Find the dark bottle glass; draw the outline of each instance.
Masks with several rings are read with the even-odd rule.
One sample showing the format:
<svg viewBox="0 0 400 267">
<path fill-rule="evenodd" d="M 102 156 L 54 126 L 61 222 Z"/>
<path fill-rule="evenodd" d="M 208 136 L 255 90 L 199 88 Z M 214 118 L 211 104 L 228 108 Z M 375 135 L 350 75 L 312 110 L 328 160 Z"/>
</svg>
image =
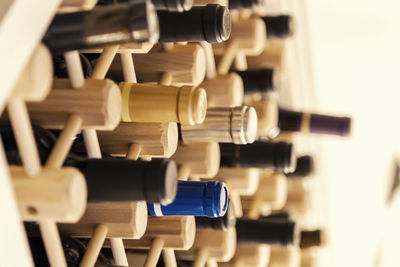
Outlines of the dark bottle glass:
<svg viewBox="0 0 400 267">
<path fill-rule="evenodd" d="M 264 20 L 266 26 L 267 34 L 267 38 L 286 38 L 292 35 L 293 33 L 293 20 L 291 16 L 287 15 L 281 15 L 279 16 L 268 16 L 262 17 L 260 18 Z"/>
<path fill-rule="evenodd" d="M 251 144 L 241 145 L 226 143 L 220 143 L 221 161 L 221 166 L 232 167 L 239 166 L 244 167 L 267 168 L 273 169 L 273 170 L 287 173 L 293 171 L 295 166 L 295 161 L 293 145 L 285 142 L 275 142 L 257 141 Z"/>
<path fill-rule="evenodd" d="M 291 221 L 277 222 L 273 221 L 244 219 L 239 218 L 236 223 L 237 241 L 239 243 L 273 244 L 286 246 L 297 242 L 298 234 L 295 223 Z"/>
<path fill-rule="evenodd" d="M 296 168 L 295 171 L 286 175 L 289 178 L 301 178 L 312 175 L 314 171 L 314 161 L 312 156 L 306 155 L 307 156 L 302 156 L 297 158 Z"/>
<path fill-rule="evenodd" d="M 236 71 L 241 77 L 243 81 L 244 91 L 245 95 L 258 93 L 265 94 L 269 92 L 274 90 L 274 80 L 275 70 L 268 68 L 263 68 L 261 69 L 241 71 Z"/>
<path fill-rule="evenodd" d="M 265 6 L 266 5 L 266 1 L 264 0 L 229 0 L 229 9 L 253 9 Z"/>
<path fill-rule="evenodd" d="M 278 125 L 281 131 L 288 132 L 299 132 L 321 134 L 325 134 L 342 136 L 346 136 L 350 134 L 351 128 L 351 117 L 342 117 L 326 115 L 318 114 L 314 113 L 300 112 L 279 108 L 279 116 Z"/>
<path fill-rule="evenodd" d="M 195 218 L 196 222 L 196 229 L 208 229 L 221 230 L 225 231 L 229 228 L 235 227 L 236 222 L 236 218 L 233 205 L 231 201 L 229 201 L 228 204 L 227 210 L 224 216 L 222 217 L 215 218 L 205 217 L 196 216 Z"/>
<path fill-rule="evenodd" d="M 157 42 L 159 34 L 159 27 L 156 12 L 151 2 L 144 0 L 141 0 L 128 3 L 94 8 L 93 10 L 73 13 L 57 14 L 53 20 L 43 39 L 43 41 L 53 53 L 60 53 L 72 50 L 76 50 L 101 47 L 112 44 L 116 44 L 128 42 Z"/>
<path fill-rule="evenodd" d="M 173 12 L 181 12 L 185 11 L 190 10 L 193 5 L 193 0 L 154 0 L 150 1 L 152 2 L 157 10 L 167 10 Z M 108 5 L 120 3 L 126 3 L 131 2 L 137 0 L 98 0 L 97 5 Z"/>
<path fill-rule="evenodd" d="M 210 4 L 206 6 L 197 6 L 188 11 L 179 13 L 177 12 L 159 11 L 157 12 L 160 24 L 160 35 L 159 42 L 163 43 L 166 42 L 184 42 L 186 41 L 191 42 L 206 41 L 210 43 L 218 43 L 226 40 L 229 38 L 231 30 L 231 23 L 230 14 L 227 8 L 219 5 Z"/>
</svg>

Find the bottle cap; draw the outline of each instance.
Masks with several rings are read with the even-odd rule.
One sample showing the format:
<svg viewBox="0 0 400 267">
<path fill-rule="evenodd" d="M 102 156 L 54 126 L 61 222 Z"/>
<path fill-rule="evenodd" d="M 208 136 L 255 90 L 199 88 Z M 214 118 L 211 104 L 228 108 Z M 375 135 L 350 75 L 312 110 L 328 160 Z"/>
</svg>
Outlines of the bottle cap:
<svg viewBox="0 0 400 267">
<path fill-rule="evenodd" d="M 231 20 L 229 10 L 225 7 L 219 5 L 209 4 L 205 8 L 203 15 L 204 25 L 204 33 L 208 42 L 213 43 L 217 42 L 218 43 L 225 41 L 229 38 L 231 31 Z"/>
<path fill-rule="evenodd" d="M 186 124 L 190 125 L 201 124 L 205 120 L 207 109 L 207 98 L 206 91 L 203 89 L 198 87 L 184 86 L 180 88 L 179 97 L 178 109 L 179 119 L 182 124 Z"/>
<path fill-rule="evenodd" d="M 228 196 L 227 187 L 222 183 L 214 181 L 206 182 L 178 181 L 178 187 L 177 194 L 174 201 L 168 205 L 152 204 L 148 203 L 148 211 L 151 216 L 173 216 L 177 215 L 182 216 L 197 216 L 220 217 L 226 213 L 228 201 Z"/>
<path fill-rule="evenodd" d="M 232 112 L 231 121 L 231 134 L 233 143 L 238 144 L 249 144 L 254 142 L 257 135 L 258 124 L 257 113 L 253 107 L 243 106 L 233 108 Z"/>
<path fill-rule="evenodd" d="M 243 81 L 244 89 L 244 93 L 246 94 L 261 93 L 265 93 L 274 89 L 274 69 L 266 68 L 261 69 L 253 70 L 240 71 L 236 71 L 241 77 Z"/>
<path fill-rule="evenodd" d="M 343 136 L 349 136 L 351 129 L 351 117 L 342 117 L 330 116 L 318 114 L 311 114 L 310 123 L 310 133 L 327 134 Z"/>
<path fill-rule="evenodd" d="M 316 246 L 320 246 L 326 244 L 326 235 L 324 230 L 318 229 L 317 230 L 309 231 L 301 231 L 300 234 L 300 248 L 307 248 Z"/>
<path fill-rule="evenodd" d="M 306 155 L 308 156 L 302 156 L 297 158 L 297 162 L 295 171 L 287 174 L 287 177 L 291 178 L 302 177 L 310 176 L 314 171 L 314 161 L 312 156 Z"/>
<path fill-rule="evenodd" d="M 160 37 L 159 42 L 171 42 L 188 41 L 192 42 L 205 41 L 212 43 L 225 41 L 229 38 L 231 30 L 231 23 L 230 14 L 227 8 L 216 4 L 210 4 L 206 6 L 196 6 L 185 12 L 180 13 L 176 12 L 158 11 L 158 16 L 160 24 Z"/>
<path fill-rule="evenodd" d="M 267 33 L 267 37 L 269 38 L 273 37 L 278 38 L 285 38 L 291 36 L 293 33 L 293 20 L 291 16 L 285 15 L 281 15 L 279 16 L 270 16 L 262 17 L 266 25 Z"/>
<path fill-rule="evenodd" d="M 294 222 L 290 221 L 280 222 L 260 220 L 243 219 L 239 218 L 241 219 L 237 219 L 236 225 L 237 239 L 238 243 L 254 243 L 258 244 L 262 243 L 267 244 L 273 244 L 286 245 L 293 244 L 297 236 L 296 226 Z"/>
</svg>

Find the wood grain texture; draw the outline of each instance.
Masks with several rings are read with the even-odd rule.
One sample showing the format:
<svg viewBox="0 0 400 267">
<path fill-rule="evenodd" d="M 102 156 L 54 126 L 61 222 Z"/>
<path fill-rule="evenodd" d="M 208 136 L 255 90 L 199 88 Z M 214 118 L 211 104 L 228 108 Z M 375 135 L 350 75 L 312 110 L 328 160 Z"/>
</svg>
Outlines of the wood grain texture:
<svg viewBox="0 0 400 267">
<path fill-rule="evenodd" d="M 165 248 L 170 248 L 178 250 L 186 250 L 190 248 L 193 244 L 195 237 L 196 230 L 195 229 L 195 221 L 193 216 L 175 216 L 155 217 L 149 216 L 146 232 L 140 240 L 129 240 L 125 239 L 124 242 L 125 247 L 128 248 L 149 249 L 151 245 L 154 238 L 159 238 L 163 240 Z"/>
<path fill-rule="evenodd" d="M 177 124 L 173 122 L 159 123 L 146 123 L 122 122 L 112 131 L 97 131 L 101 148 L 103 152 L 117 156 L 125 156 L 127 153 L 131 144 L 138 144 L 141 148 L 140 156 L 148 156 L 154 158 L 162 157 L 163 158 L 168 158 L 175 153 L 178 145 L 178 129 Z"/>
<path fill-rule="evenodd" d="M 180 251 L 176 253 L 177 258 L 188 260 L 194 260 L 199 249 L 206 249 L 208 254 L 208 258 L 213 258 L 220 262 L 226 262 L 230 260 L 234 255 L 236 250 L 236 230 L 233 228 L 231 228 L 226 231 L 220 231 L 208 229 L 206 230 L 200 230 L 196 231 L 196 237 L 193 245 L 191 249 L 187 251 Z"/>
<path fill-rule="evenodd" d="M 69 116 L 73 114 L 81 116 L 83 120 L 82 125 L 83 129 L 113 130 L 119 123 L 121 116 L 121 95 L 118 86 L 110 80 L 100 80 L 88 79 L 82 87 L 76 89 L 72 89 L 68 79 L 55 79 L 52 90 L 46 99 L 39 103 L 29 103 L 28 108 L 32 122 L 47 128 L 62 129 Z"/>
<path fill-rule="evenodd" d="M 219 265 L 222 267 L 267 267 L 270 259 L 270 246 L 265 244 L 258 245 L 252 244 L 238 244 L 235 255 L 232 260 L 226 263 L 220 263 Z"/>
<path fill-rule="evenodd" d="M 278 246 L 271 246 L 271 250 L 269 267 L 295 267 L 300 266 L 300 250 L 298 247 L 292 246 L 288 247 Z"/>
<path fill-rule="evenodd" d="M 120 86 L 122 93 L 122 120 L 126 122 L 179 122 L 182 124 L 193 125 L 198 124 L 203 122 L 205 118 L 207 105 L 207 98 L 205 90 L 198 87 L 186 86 L 180 87 L 149 84 L 126 83 L 122 82 Z"/>
<path fill-rule="evenodd" d="M 12 97 L 20 97 L 26 101 L 42 101 L 49 93 L 51 89 L 52 80 L 53 74 L 53 65 L 51 55 L 49 51 L 43 44 L 39 44 L 35 50 L 32 55 L 21 74 L 18 81 L 13 90 Z"/>
<path fill-rule="evenodd" d="M 107 238 L 127 238 L 138 239 L 142 237 L 146 229 L 147 221 L 147 207 L 145 201 L 138 201 L 136 202 L 96 202 L 88 203 L 85 213 L 79 222 L 75 224 L 63 224 L 59 225 L 59 230 L 74 237 L 91 237 L 97 224 L 104 224 L 108 229 Z"/>
<path fill-rule="evenodd" d="M 217 55 L 223 55 L 227 47 L 230 43 L 234 43 L 238 45 L 239 51 L 247 56 L 251 55 L 256 56 L 260 54 L 263 50 L 266 42 L 266 29 L 265 24 L 263 20 L 259 18 L 250 18 L 246 19 L 241 19 L 232 22 L 232 28 L 230 37 L 228 41 L 216 44 L 213 44 L 214 53 Z"/>
<path fill-rule="evenodd" d="M 283 209 L 290 212 L 294 215 L 299 217 L 303 217 L 307 215 L 310 211 L 312 202 L 311 201 L 311 188 L 308 179 L 288 179 L 288 194 L 286 203 Z"/>
<path fill-rule="evenodd" d="M 278 119 L 279 115 L 278 108 L 278 100 L 275 94 L 270 94 L 269 97 L 262 98 L 257 100 L 253 98 L 246 101 L 246 105 L 254 107 L 257 113 L 258 121 L 258 136 L 270 136 L 272 131 L 278 127 Z"/>
<path fill-rule="evenodd" d="M 86 206 L 87 192 L 85 179 L 81 173 L 76 169 L 71 167 L 67 167 L 60 169 L 43 168 L 40 174 L 35 177 L 28 177 L 22 167 L 10 166 L 10 172 L 20 214 L 23 220 L 30 221 L 40 221 L 50 219 L 59 222 L 67 222 L 71 223 L 76 222 L 80 219 L 84 212 Z"/>
<path fill-rule="evenodd" d="M 259 55 L 253 56 L 248 56 L 247 61 L 248 67 L 253 69 L 262 68 L 275 68 L 284 71 L 286 67 L 285 66 L 286 57 L 285 50 L 285 44 L 283 40 L 277 40 L 270 41 L 269 39 L 265 44 L 263 51 Z"/>
<path fill-rule="evenodd" d="M 246 196 L 252 195 L 256 192 L 259 184 L 259 169 L 253 168 L 235 168 L 221 167 L 216 177 L 216 179 L 226 184 L 228 188 L 228 192 L 232 192 L 236 193 L 240 195 L 248 195 Z"/>
<path fill-rule="evenodd" d="M 187 165 L 190 169 L 190 178 L 204 178 L 209 179 L 214 178 L 217 173 L 219 169 L 220 161 L 220 151 L 218 143 L 212 142 L 207 143 L 191 143 L 187 144 L 179 143 L 178 147 L 174 155 L 170 158 L 180 165 Z"/>
<path fill-rule="evenodd" d="M 244 96 L 243 82 L 241 78 L 238 74 L 234 73 L 230 73 L 225 75 L 218 75 L 214 78 L 205 80 L 200 84 L 200 87 L 206 90 L 208 107 L 214 107 L 218 106 L 225 107 L 230 107 L 239 106 L 243 104 L 243 94 Z"/>
<path fill-rule="evenodd" d="M 188 44 L 186 45 L 174 45 L 172 49 L 164 51 L 161 45 L 157 45 L 146 54 L 133 54 L 133 60 L 135 63 L 136 73 L 139 80 L 145 82 L 158 82 L 162 73 L 167 72 L 171 73 L 172 77 L 172 85 L 182 86 L 183 85 L 191 85 L 198 86 L 203 80 L 205 76 L 205 67 L 206 69 L 205 54 L 203 49 L 200 45 L 194 44 Z"/>
</svg>

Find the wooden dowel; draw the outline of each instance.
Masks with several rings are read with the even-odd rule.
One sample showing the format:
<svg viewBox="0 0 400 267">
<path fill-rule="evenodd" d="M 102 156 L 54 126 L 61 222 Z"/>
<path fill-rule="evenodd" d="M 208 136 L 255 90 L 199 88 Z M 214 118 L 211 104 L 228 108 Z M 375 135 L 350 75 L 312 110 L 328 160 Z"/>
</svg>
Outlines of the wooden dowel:
<svg viewBox="0 0 400 267">
<path fill-rule="evenodd" d="M 199 249 L 196 255 L 193 265 L 193 267 L 204 267 L 206 264 L 208 258 L 208 254 L 209 254 L 207 249 L 206 248 L 203 248 Z"/>
<path fill-rule="evenodd" d="M 134 65 L 132 55 L 131 53 L 121 53 L 120 55 L 122 71 L 123 71 L 124 80 L 127 82 L 129 82 L 136 83 L 137 81 Z"/>
<path fill-rule="evenodd" d="M 103 51 L 97 62 L 92 74 L 91 78 L 96 79 L 104 79 L 118 50 L 119 46 L 120 45 L 111 45 L 107 47 L 103 50 Z"/>
<path fill-rule="evenodd" d="M 148 253 L 146 260 L 144 264 L 144 267 L 155 267 L 161 254 L 163 248 L 164 242 L 163 240 L 159 238 L 155 238 L 152 243 L 151 247 Z"/>
<path fill-rule="evenodd" d="M 162 85 L 167 86 L 171 85 L 173 78 L 171 74 L 167 72 L 165 73 L 163 73 L 160 80 L 159 84 Z"/>
<path fill-rule="evenodd" d="M 231 42 L 225 52 L 220 61 L 217 69 L 217 73 L 222 75 L 223 74 L 227 74 L 239 50 L 239 46 L 233 42 Z"/>
<path fill-rule="evenodd" d="M 249 209 L 246 215 L 246 217 L 252 219 L 256 219 L 260 216 L 261 210 L 262 202 L 259 198 L 255 197 L 254 197 L 251 202 Z"/>
<path fill-rule="evenodd" d="M 47 256 L 50 264 L 50 266 L 57 267 L 62 267 L 67 266 L 62 245 L 61 241 L 56 224 L 50 220 L 45 220 L 39 222 L 40 229 Z"/>
<path fill-rule="evenodd" d="M 176 179 L 181 180 L 185 180 L 185 182 L 189 178 L 191 173 L 191 169 L 189 165 L 185 164 L 184 164 L 180 166 L 178 172 L 178 178 Z"/>
<path fill-rule="evenodd" d="M 235 69 L 238 70 L 243 71 L 247 69 L 248 68 L 247 63 L 246 55 L 244 53 L 240 52 L 238 52 L 235 58 L 234 65 Z"/>
<path fill-rule="evenodd" d="M 92 129 L 87 129 L 82 131 L 84 140 L 87 153 L 89 158 L 101 158 L 101 153 L 100 146 L 99 144 L 97 135 L 96 130 Z"/>
<path fill-rule="evenodd" d="M 234 209 L 235 215 L 235 216 L 239 218 L 243 216 L 242 204 L 241 203 L 240 196 L 239 194 L 234 192 L 230 192 L 230 201 L 232 201 Z"/>
<path fill-rule="evenodd" d="M 218 267 L 218 263 L 215 259 L 211 258 L 207 260 L 206 266 L 209 267 Z"/>
<path fill-rule="evenodd" d="M 174 47 L 174 43 L 163 43 L 162 46 L 164 51 L 169 51 L 173 49 Z"/>
<path fill-rule="evenodd" d="M 33 134 L 33 132 L 30 121 L 26 106 L 23 100 L 19 98 L 11 99 L 8 104 L 8 112 L 13 130 L 16 140 L 19 152 L 21 156 L 23 164 L 28 176 L 35 176 L 40 173 L 41 165 L 38 152 Z"/>
<path fill-rule="evenodd" d="M 73 138 L 78 132 L 82 124 L 82 118 L 77 115 L 71 115 L 68 119 L 64 129 L 58 138 L 56 143 L 51 152 L 48 158 L 46 163 L 46 167 L 57 168 L 61 168 L 65 159 L 68 154 L 73 142 Z"/>
<path fill-rule="evenodd" d="M 81 266 L 85 266 L 84 264 L 86 258 L 86 263 L 90 266 L 94 265 L 96 261 L 102 245 L 104 242 L 105 237 L 108 231 L 107 227 L 103 225 L 98 225 L 95 230 L 95 234 L 91 240 L 88 248 L 81 262 Z M 119 45 L 113 45 L 104 49 L 104 50 L 97 63 L 92 75 L 93 78 L 104 79 L 105 76 L 113 60 L 118 49 Z M 78 53 L 77 52 L 70 57 L 68 62 L 66 57 L 66 60 L 68 73 L 70 77 L 72 87 L 76 88 L 82 86 L 85 82 L 78 79 L 83 78 L 83 72 Z M 101 152 L 96 130 L 92 129 L 83 130 L 83 136 L 87 153 L 89 158 L 101 158 Z M 124 262 L 127 262 L 125 251 L 122 245 L 115 242 L 111 244 L 113 253 L 115 260 L 120 259 Z M 73 63 L 76 68 L 72 68 L 68 65 Z M 99 243 L 101 238 L 103 238 L 99 247 Z M 82 82 L 80 86 L 78 82 Z M 100 234 L 100 238 L 96 236 Z M 90 246 L 93 247 L 89 250 Z"/>
<path fill-rule="evenodd" d="M 137 160 L 139 157 L 141 150 L 141 146 L 138 144 L 133 144 L 131 145 L 130 145 L 128 153 L 126 154 L 126 158 L 132 160 Z"/>
<path fill-rule="evenodd" d="M 124 252 L 125 250 L 123 242 L 121 238 L 110 238 L 111 247 L 115 265 L 120 266 L 129 266 L 127 258 L 126 253 L 121 253 L 121 251 Z"/>
<path fill-rule="evenodd" d="M 200 42 L 200 44 L 204 50 L 205 54 L 206 62 L 205 60 L 206 66 L 206 74 L 205 74 L 207 79 L 211 79 L 215 78 L 217 74 L 215 61 L 214 54 L 211 44 L 207 42 Z"/>
<path fill-rule="evenodd" d="M 103 245 L 105 239 L 108 232 L 108 228 L 105 226 L 101 224 L 100 224 L 96 226 L 94 233 L 89 243 L 86 251 L 79 266 L 82 267 L 92 267 L 94 266 L 96 262 L 101 249 Z"/>
<path fill-rule="evenodd" d="M 175 254 L 173 249 L 169 248 L 164 248 L 162 254 L 163 254 L 163 258 L 165 266 L 168 267 L 177 267 L 176 259 Z"/>
<path fill-rule="evenodd" d="M 73 88 L 77 88 L 83 86 L 84 82 L 84 78 L 83 71 L 78 51 L 69 51 L 64 54 L 65 62 L 66 62 L 67 70 L 70 80 L 71 85 Z"/>
</svg>

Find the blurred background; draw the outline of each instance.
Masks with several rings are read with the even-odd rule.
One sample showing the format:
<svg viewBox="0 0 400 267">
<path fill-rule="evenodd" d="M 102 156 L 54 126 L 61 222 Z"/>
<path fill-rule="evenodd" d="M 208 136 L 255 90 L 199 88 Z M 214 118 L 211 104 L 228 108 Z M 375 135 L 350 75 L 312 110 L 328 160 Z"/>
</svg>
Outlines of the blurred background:
<svg viewBox="0 0 400 267">
<path fill-rule="evenodd" d="M 315 178 L 318 189 L 312 205 L 318 206 L 317 221 L 328 226 L 328 245 L 321 260 L 320 266 L 399 266 L 398 248 L 400 215 L 400 198 L 395 196 L 391 206 L 387 201 L 395 172 L 395 165 L 400 149 L 400 125 L 398 120 L 400 93 L 399 71 L 400 67 L 400 18 L 398 12 L 400 5 L 398 1 L 386 0 L 382 1 L 309 0 L 305 1 L 288 1 L 283 8 L 298 14 L 295 38 L 289 42 L 295 52 L 289 56 L 289 62 L 303 70 L 301 74 L 290 72 L 292 80 L 283 93 L 290 88 L 291 97 L 281 97 L 281 102 L 292 106 L 324 112 L 349 115 L 353 117 L 352 135 L 348 139 L 317 137 L 303 142 L 311 145 L 310 149 L 317 159 L 317 174 Z"/>
</svg>

